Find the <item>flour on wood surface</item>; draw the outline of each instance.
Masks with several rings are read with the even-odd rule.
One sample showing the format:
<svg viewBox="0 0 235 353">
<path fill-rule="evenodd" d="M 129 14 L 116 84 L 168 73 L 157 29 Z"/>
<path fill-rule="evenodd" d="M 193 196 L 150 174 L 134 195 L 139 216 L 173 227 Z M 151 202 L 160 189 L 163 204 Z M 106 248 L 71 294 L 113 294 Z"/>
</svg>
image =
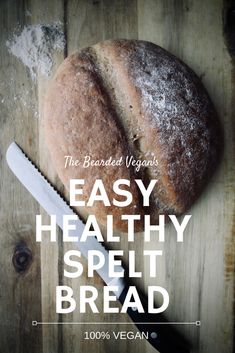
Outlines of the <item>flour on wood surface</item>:
<svg viewBox="0 0 235 353">
<path fill-rule="evenodd" d="M 49 76 L 53 65 L 53 53 L 56 51 L 63 51 L 65 44 L 65 37 L 60 24 L 47 25 L 43 24 L 37 24 L 24 27 L 21 33 L 15 33 L 6 43 L 9 52 L 21 60 L 24 65 L 29 69 L 31 76 L 34 82 L 36 79 L 37 72 L 40 72 L 42 75 Z"/>
</svg>

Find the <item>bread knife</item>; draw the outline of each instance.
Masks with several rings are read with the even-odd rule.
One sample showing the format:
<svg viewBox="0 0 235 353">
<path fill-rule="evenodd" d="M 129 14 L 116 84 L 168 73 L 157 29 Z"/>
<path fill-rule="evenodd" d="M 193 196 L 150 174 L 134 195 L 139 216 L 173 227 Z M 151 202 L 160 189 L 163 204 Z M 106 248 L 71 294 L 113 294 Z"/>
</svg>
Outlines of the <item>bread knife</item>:
<svg viewBox="0 0 235 353">
<path fill-rule="evenodd" d="M 50 183 L 16 143 L 12 142 L 8 148 L 6 155 L 7 162 L 10 168 L 19 180 L 49 215 L 56 215 L 57 224 L 63 231 L 63 215 L 77 215 L 74 211 Z M 171 325 L 166 325 L 167 323 L 161 314 L 154 314 L 148 313 L 147 306 L 147 300 L 143 293 L 139 294 L 141 302 L 145 310 L 145 313 L 140 313 L 134 308 L 128 308 L 127 313 L 140 331 L 145 333 L 148 341 L 151 345 L 161 353 L 190 353 L 183 338 L 173 329 Z M 103 253 L 105 260 L 105 266 L 97 270 L 99 275 L 107 285 L 118 286 L 118 291 L 114 293 L 121 304 L 123 304 L 130 285 L 129 279 L 123 278 L 109 278 L 109 261 L 108 250 L 94 237 L 90 237 L 84 242 L 80 242 L 76 243 L 83 256 L 87 258 L 89 250 L 96 250 Z M 79 219 L 74 222 L 76 230 L 76 237 L 82 234 L 85 224 Z M 117 271 L 124 269 L 121 265 Z M 74 230 L 70 230 L 71 237 Z"/>
</svg>

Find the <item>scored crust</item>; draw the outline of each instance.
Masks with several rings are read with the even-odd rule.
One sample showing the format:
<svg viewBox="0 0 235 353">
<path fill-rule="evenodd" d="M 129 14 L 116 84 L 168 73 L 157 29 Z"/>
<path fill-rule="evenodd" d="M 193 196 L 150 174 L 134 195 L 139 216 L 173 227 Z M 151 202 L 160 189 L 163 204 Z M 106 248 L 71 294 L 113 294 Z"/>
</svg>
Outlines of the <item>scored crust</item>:
<svg viewBox="0 0 235 353">
<path fill-rule="evenodd" d="M 181 61 L 163 49 L 149 42 L 129 40 L 112 40 L 99 43 L 70 56 L 62 63 L 50 85 L 45 99 L 44 122 L 45 137 L 54 164 L 60 178 L 68 189 L 70 179 L 85 179 L 84 200 L 87 201 L 92 187 L 96 179 L 102 179 L 110 200 L 116 197 L 112 190 L 113 182 L 118 179 L 130 179 L 133 203 L 124 209 L 113 206 L 107 207 L 98 202 L 92 207 L 79 208 L 79 213 L 86 217 L 87 214 L 95 214 L 100 224 L 105 225 L 107 214 L 114 214 L 114 229 L 123 231 L 127 231 L 127 223 L 120 220 L 122 214 L 150 214 L 153 221 L 157 221 L 158 214 L 180 214 L 186 211 L 198 196 L 215 168 L 218 160 L 221 143 L 221 135 L 217 117 L 209 98 L 197 76 Z M 74 159 L 83 160 L 84 156 L 89 155 L 95 160 L 112 158 L 116 160 L 132 154 L 136 159 L 151 160 L 155 156 L 159 166 L 142 168 L 138 174 L 133 167 L 120 166 L 90 167 L 86 169 L 81 166 L 64 168 L 65 155 L 71 155 Z M 151 178 L 158 180 L 151 199 L 150 208 L 143 208 L 141 196 L 134 182 L 138 178 L 142 178 L 147 185 Z M 142 220 L 137 226 L 136 231 L 143 229 Z"/>
</svg>

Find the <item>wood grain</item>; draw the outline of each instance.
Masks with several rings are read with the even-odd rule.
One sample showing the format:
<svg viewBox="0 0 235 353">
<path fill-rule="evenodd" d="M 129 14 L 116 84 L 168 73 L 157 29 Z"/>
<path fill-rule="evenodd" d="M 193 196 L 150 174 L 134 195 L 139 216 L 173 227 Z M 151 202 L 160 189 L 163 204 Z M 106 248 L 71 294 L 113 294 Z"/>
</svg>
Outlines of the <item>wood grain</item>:
<svg viewBox="0 0 235 353">
<path fill-rule="evenodd" d="M 1 121 L 0 140 L 1 162 L 0 185 L 1 190 L 0 235 L 0 246 L 1 250 L 0 261 L 0 352 L 41 352 L 41 328 L 36 333 L 32 325 L 32 318 L 41 316 L 40 252 L 40 248 L 35 242 L 35 215 L 39 210 L 38 205 L 19 183 L 6 165 L 5 156 L 6 149 L 11 141 L 15 139 L 33 159 L 37 160 L 38 143 L 37 138 L 37 121 L 33 116 L 32 108 L 36 104 L 36 87 L 33 87 L 28 73 L 16 59 L 8 54 L 6 47 L 6 41 L 17 23 L 26 24 L 24 3 L 19 0 L 18 9 L 13 1 L 1 3 L 1 19 L 0 23 L 1 29 L 1 81 L 0 85 L 1 103 Z M 29 92 L 22 100 L 21 91 Z"/>
<path fill-rule="evenodd" d="M 41 297 L 42 317 L 35 320 L 45 322 L 58 322 L 62 320 L 56 312 L 56 306 L 55 289 L 57 285 L 61 284 L 62 274 L 62 269 L 61 265 L 63 261 L 63 244 L 61 241 L 61 232 L 57 228 L 58 242 L 54 244 L 49 241 L 49 237 L 45 236 L 41 244 Z M 63 188 L 60 183 L 49 158 L 47 158 L 48 154 L 44 141 L 43 128 L 41 123 L 43 116 L 43 104 L 45 92 L 50 78 L 43 76 L 39 73 L 37 81 L 38 97 L 38 102 L 39 124 L 37 135 L 38 145 L 38 152 L 40 168 L 52 183 L 63 193 Z M 31 18 L 32 24 L 43 23 L 53 24 L 56 23 L 63 23 L 64 19 L 64 1 L 56 1 L 42 2 L 32 1 L 29 6 L 29 10 L 32 15 Z M 42 352 L 58 352 L 62 351 L 62 328 L 59 324 L 52 326 L 42 326 Z M 53 54 L 54 66 L 52 72 L 52 76 L 57 66 L 63 61 L 65 56 L 63 52 Z M 49 217 L 41 207 L 40 212 L 43 216 L 43 221 L 45 224 L 49 222 Z M 39 326 L 35 327 L 36 332 Z"/>
<path fill-rule="evenodd" d="M 166 259 L 162 280 L 166 287 L 170 285 L 172 295 L 171 306 L 169 312 L 170 318 L 190 320 L 202 320 L 202 325 L 200 330 L 188 327 L 183 330 L 193 343 L 195 352 L 221 352 L 232 351 L 232 340 L 227 339 L 233 335 L 233 310 L 231 302 L 231 298 L 233 291 L 233 280 L 225 281 L 224 270 L 224 262 L 226 243 L 233 238 L 232 230 L 234 209 L 234 192 L 229 175 L 234 172 L 234 147 L 232 134 L 233 128 L 232 123 L 234 114 L 229 107 L 233 98 L 232 88 L 230 84 L 232 69 L 230 59 L 224 47 L 222 28 L 222 1 L 207 2 L 203 1 L 191 2 L 180 2 L 176 9 L 172 1 L 159 2 L 154 11 L 154 0 L 151 6 L 144 1 L 139 1 L 139 10 L 142 14 L 139 24 L 139 39 L 148 39 L 166 48 L 189 64 L 202 79 L 216 107 L 225 129 L 225 136 L 226 144 L 223 162 L 206 191 L 190 211 L 192 215 L 192 221 L 182 249 L 178 248 L 169 229 L 169 242 L 165 245 Z M 158 31 L 154 29 L 158 22 Z M 179 278 L 184 278 L 183 283 Z M 231 193 L 229 198 L 227 192 Z"/>
<path fill-rule="evenodd" d="M 113 0 L 75 0 L 25 1 L 1 1 L 0 21 L 1 35 L 0 51 L 1 69 L 0 96 L 1 113 L 0 148 L 1 155 L 0 192 L 0 221 L 0 247 L 2 251 L 0 258 L 0 350 L 5 353 L 50 352 L 72 353 L 79 352 L 143 352 L 150 353 L 154 351 L 146 341 L 120 341 L 108 340 L 84 341 L 85 330 L 135 330 L 134 325 L 117 325 L 118 321 L 129 321 L 126 315 L 81 314 L 77 311 L 65 316 L 55 314 L 55 287 L 59 284 L 66 284 L 72 287 L 78 298 L 80 284 L 92 284 L 102 293 L 103 282 L 97 276 L 90 280 L 85 275 L 77 280 L 69 280 L 63 277 L 63 253 L 74 246 L 61 243 L 60 231 L 58 243 L 52 244 L 45 238 L 40 247 L 35 242 L 35 214 L 41 213 L 46 223 L 48 218 L 8 169 L 4 156 L 8 144 L 15 139 L 57 187 L 64 192 L 50 161 L 44 141 L 42 125 L 43 101 L 49 79 L 39 75 L 36 85 L 32 83 L 29 73 L 22 63 L 8 53 L 5 44 L 17 25 L 43 23 L 49 24 L 60 21 L 63 25 L 67 41 L 65 52 L 54 55 L 54 71 L 66 55 L 104 39 L 113 38 L 137 38 L 151 41 L 165 48 L 185 61 L 202 79 L 218 112 L 225 134 L 225 148 L 222 163 L 203 194 L 190 211 L 192 217 L 183 244 L 177 243 L 174 228 L 169 224 L 166 229 L 166 243 L 159 245 L 157 233 L 150 243 L 144 243 L 141 234 L 137 234 L 135 244 L 128 244 L 126 236 L 121 234 L 121 244 L 110 244 L 112 248 L 125 250 L 124 261 L 127 265 L 127 249 L 135 250 L 138 256 L 136 270 L 145 272 L 143 277 L 135 282 L 146 293 L 148 285 L 161 285 L 167 289 L 170 295 L 170 305 L 166 312 L 169 321 L 192 321 L 201 320 L 201 326 L 179 326 L 179 331 L 190 341 L 192 353 L 229 353 L 233 351 L 234 289 L 235 190 L 234 185 L 235 166 L 234 161 L 234 111 L 235 87 L 233 63 L 228 53 L 223 34 L 223 14 L 231 5 L 232 1 L 172 0 Z M 158 278 L 149 279 L 149 265 L 147 260 L 143 261 L 142 249 L 162 249 L 165 255 L 158 263 Z M 31 320 L 60 322 L 65 321 L 92 322 L 89 326 L 52 325 L 32 327 Z M 95 326 L 94 321 L 102 322 L 101 326 Z M 101 296 L 97 306 L 102 307 Z M 86 272 L 86 260 L 82 261 Z M 113 326 L 104 324 L 113 321 Z"/>
</svg>

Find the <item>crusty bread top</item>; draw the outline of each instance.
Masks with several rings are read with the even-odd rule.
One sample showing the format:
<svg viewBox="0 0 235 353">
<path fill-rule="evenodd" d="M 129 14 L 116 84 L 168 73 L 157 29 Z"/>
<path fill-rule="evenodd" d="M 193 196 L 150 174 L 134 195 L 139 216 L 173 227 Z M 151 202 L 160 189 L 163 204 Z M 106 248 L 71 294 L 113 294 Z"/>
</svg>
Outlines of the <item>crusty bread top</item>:
<svg viewBox="0 0 235 353">
<path fill-rule="evenodd" d="M 149 42 L 124 40 L 112 40 L 99 43 L 70 56 L 62 63 L 50 85 L 45 102 L 44 122 L 46 139 L 55 167 L 63 183 L 68 187 L 70 178 L 85 178 L 84 196 L 86 201 L 95 179 L 102 179 L 111 200 L 113 196 L 112 185 L 115 180 L 123 178 L 131 180 L 131 191 L 133 195 L 133 204 L 127 208 L 106 207 L 98 203 L 89 209 L 85 207 L 85 213 L 94 213 L 101 224 L 105 224 L 107 214 L 114 214 L 114 228 L 126 231 L 126 223 L 120 220 L 121 214 L 139 214 L 150 213 L 153 220 L 157 220 L 158 214 L 180 214 L 186 210 L 199 195 L 208 178 L 215 168 L 219 155 L 221 136 L 215 111 L 208 96 L 198 78 L 186 65 L 163 49 Z M 80 166 L 64 168 L 64 155 L 70 155 L 81 161 L 85 155 L 89 155 L 94 159 L 107 159 L 111 156 L 116 159 L 130 155 L 142 160 L 150 160 L 155 156 L 159 162 L 157 167 L 142 168 L 138 174 L 133 168 L 119 167 L 96 167 L 85 169 Z M 140 195 L 133 180 L 140 177 L 148 184 L 150 179 L 158 179 L 151 201 L 151 208 L 143 209 Z M 143 225 L 140 221 L 137 230 L 142 229 Z M 84 214 L 80 208 L 79 213 Z"/>
</svg>

